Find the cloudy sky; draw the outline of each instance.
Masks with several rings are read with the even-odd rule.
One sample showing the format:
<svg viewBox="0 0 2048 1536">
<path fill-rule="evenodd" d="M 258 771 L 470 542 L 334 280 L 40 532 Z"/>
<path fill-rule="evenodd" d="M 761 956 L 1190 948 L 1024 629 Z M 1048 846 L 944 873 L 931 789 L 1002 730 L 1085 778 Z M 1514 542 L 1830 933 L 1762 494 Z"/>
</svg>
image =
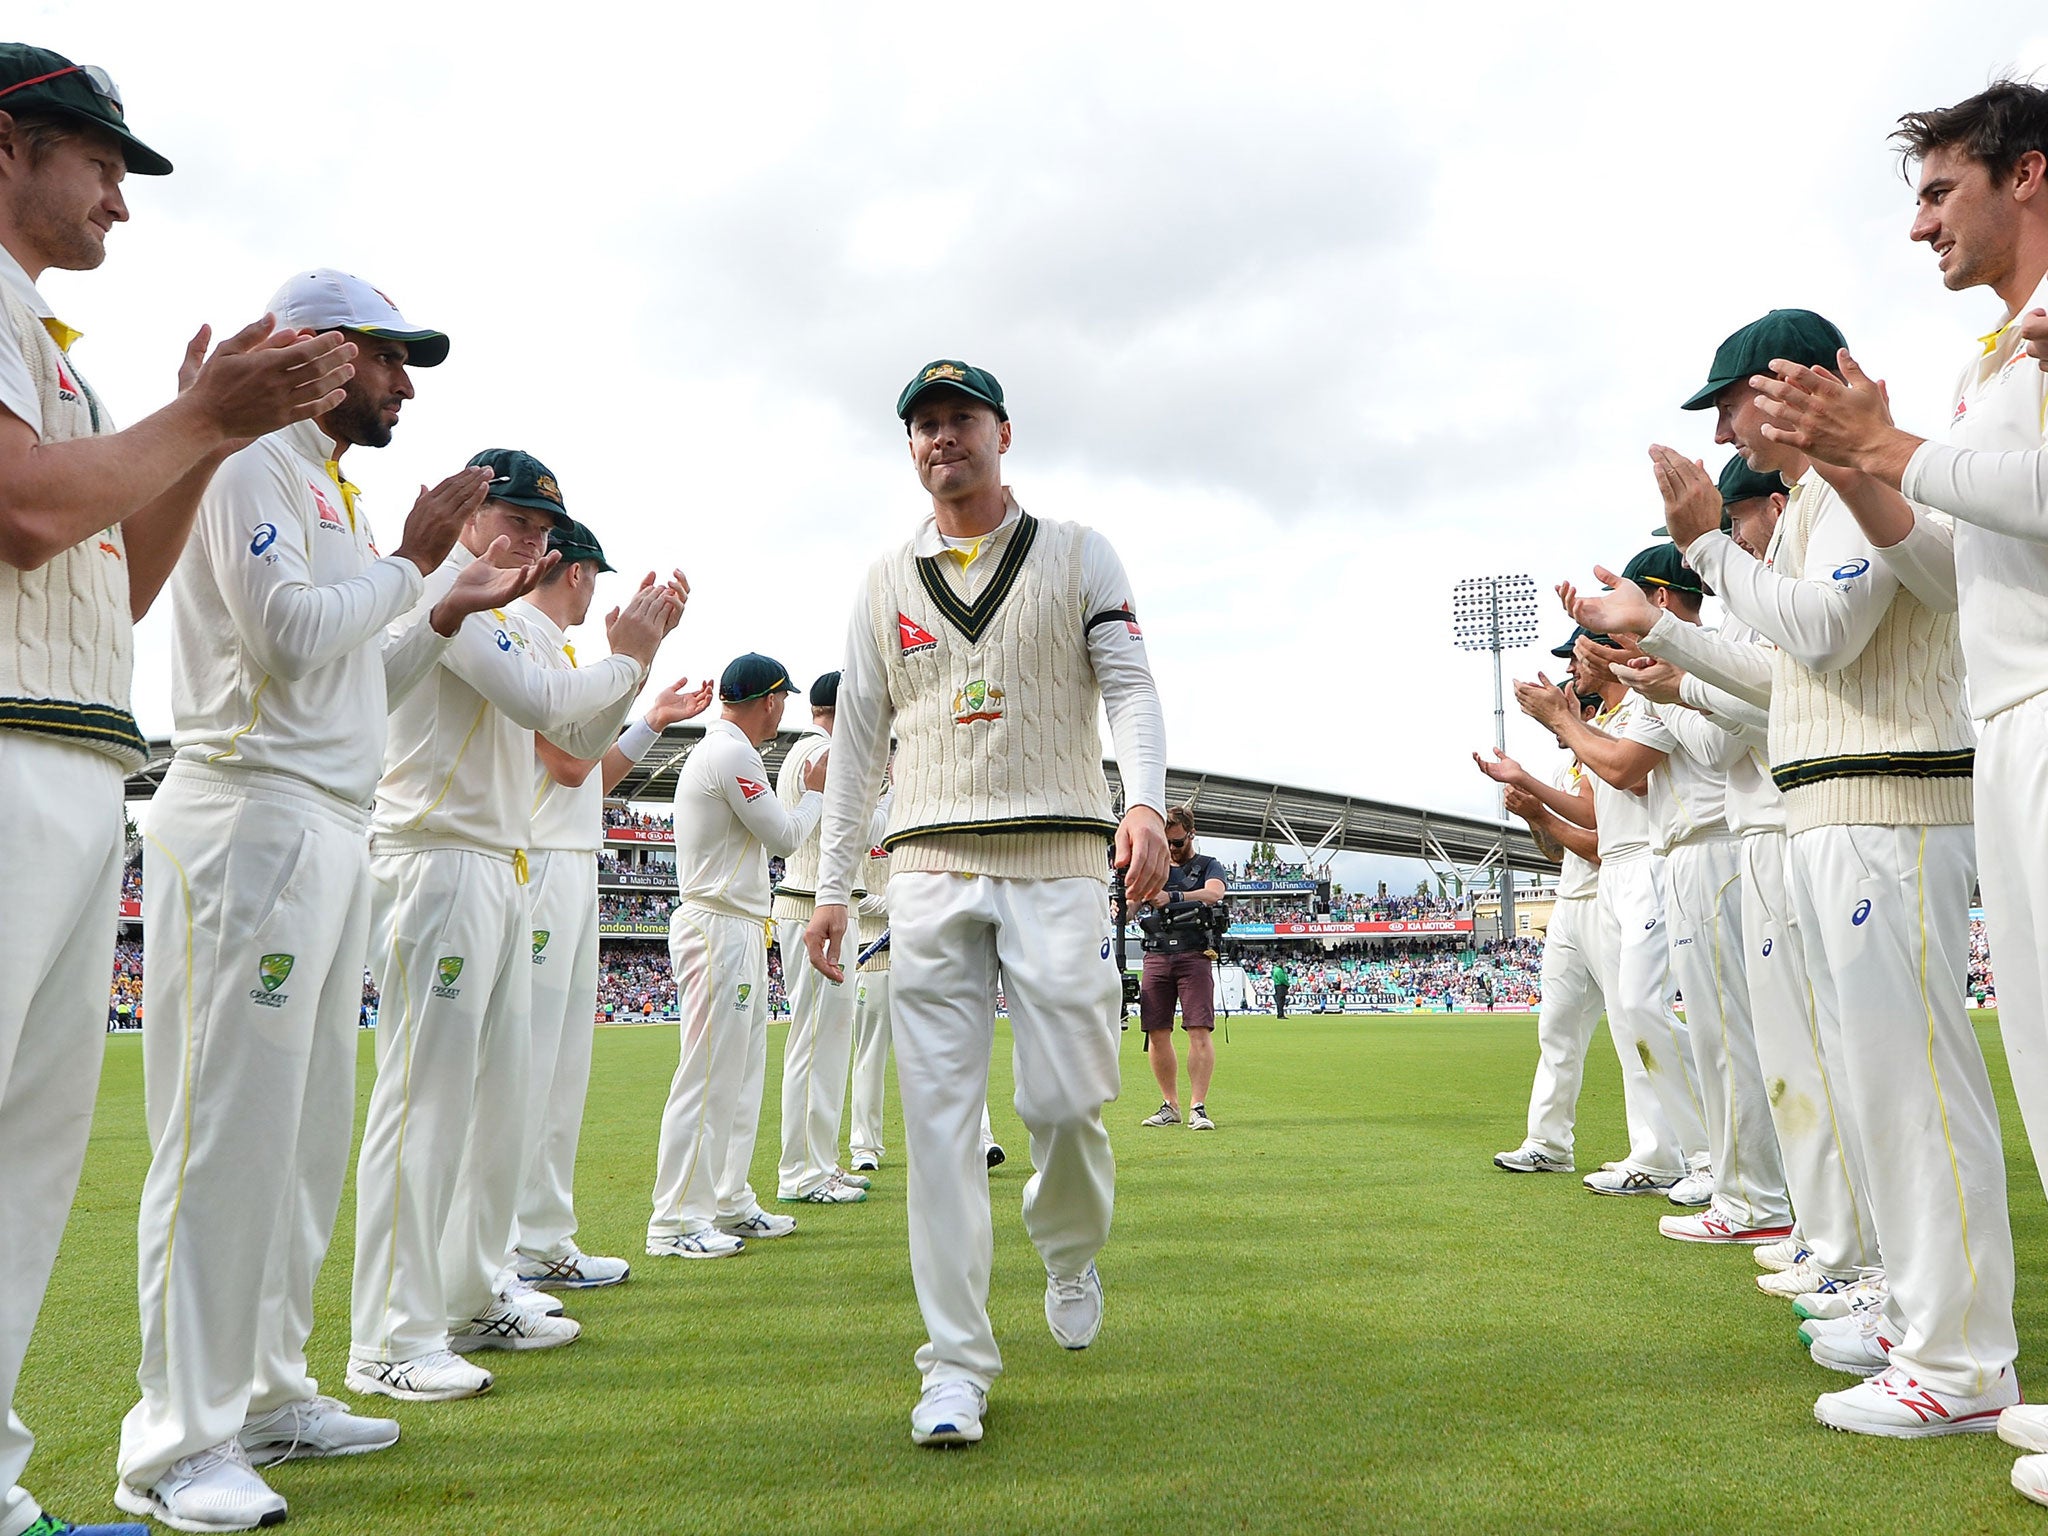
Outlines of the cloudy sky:
<svg viewBox="0 0 2048 1536">
<path fill-rule="evenodd" d="M 100 272 L 46 279 L 57 311 L 89 334 L 78 356 L 122 420 L 162 403 L 191 330 L 248 320 L 289 272 L 317 264 L 357 270 L 455 342 L 448 364 L 422 373 L 393 447 L 347 460 L 392 542 L 415 488 L 493 444 L 539 453 L 623 571 L 682 566 L 697 594 L 663 667 L 698 677 L 746 648 L 772 651 L 802 679 L 835 665 L 859 570 L 924 511 L 892 407 L 902 382 L 931 357 L 966 357 L 1001 376 L 1017 423 L 1008 476 L 1027 508 L 1104 529 L 1129 567 L 1166 703 L 1172 762 L 1476 814 L 1492 805 L 1466 754 L 1491 740 L 1489 665 L 1449 648 L 1449 587 L 1462 576 L 1525 571 L 1545 584 L 1633 554 L 1661 518 L 1643 450 L 1654 439 L 1720 463 L 1705 416 L 1677 412 L 1723 335 L 1774 304 L 1817 307 L 1841 324 L 1908 424 L 1938 430 L 1953 374 L 1999 311 L 1990 294 L 1949 295 L 1906 232 L 1911 198 L 1884 140 L 1899 112 L 1956 101 L 2000 73 L 2048 64 L 2048 31 L 2037 6 L 1854 3 L 1803 6 L 1115 7 L 972 8 L 561 6 L 352 12 L 264 5 L 15 4 L 16 34 L 113 72 L 138 132 L 178 163 L 177 175 L 129 182 L 133 214 Z M 168 731 L 167 629 L 159 613 L 141 631 L 136 707 L 148 731 Z M 1514 721 L 1509 745 L 1543 758 L 1543 740 Z"/>
</svg>

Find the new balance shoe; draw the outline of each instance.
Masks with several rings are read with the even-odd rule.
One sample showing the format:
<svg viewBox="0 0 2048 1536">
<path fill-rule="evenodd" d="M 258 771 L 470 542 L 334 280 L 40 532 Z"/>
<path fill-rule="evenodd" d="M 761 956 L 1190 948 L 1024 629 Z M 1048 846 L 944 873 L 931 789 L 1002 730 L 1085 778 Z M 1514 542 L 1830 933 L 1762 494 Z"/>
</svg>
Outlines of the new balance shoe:
<svg viewBox="0 0 2048 1536">
<path fill-rule="evenodd" d="M 1695 1207 L 1709 1205 L 1716 1191 L 1711 1169 L 1701 1168 L 1689 1173 L 1671 1186 L 1666 1197 L 1674 1204 L 1686 1207 Z"/>
<path fill-rule="evenodd" d="M 858 1173 L 871 1173 L 879 1170 L 880 1166 L 879 1156 L 875 1154 L 860 1153 L 855 1155 L 851 1162 L 852 1171 Z"/>
<path fill-rule="evenodd" d="M 1191 1105 L 1187 1122 L 1189 1129 L 1196 1131 L 1215 1130 L 1215 1124 L 1206 1111 L 1205 1104 L 1196 1103 Z"/>
<path fill-rule="evenodd" d="M 444 1349 L 407 1360 L 384 1362 L 350 1360 L 344 1382 L 350 1391 L 366 1395 L 382 1395 L 405 1401 L 452 1401 L 476 1396 L 490 1389 L 493 1383 L 492 1374 L 471 1364 L 449 1350 Z"/>
<path fill-rule="evenodd" d="M 237 1439 L 253 1466 L 267 1466 L 289 1460 L 359 1455 L 387 1448 L 400 1440 L 400 1425 L 394 1420 L 357 1415 L 335 1398 L 318 1396 L 293 1402 L 245 1422 Z"/>
<path fill-rule="evenodd" d="M 580 1335 L 580 1324 L 568 1318 L 538 1313 L 499 1302 L 450 1332 L 450 1349 L 460 1353 L 488 1350 L 537 1350 L 564 1346 L 574 1342 Z"/>
<path fill-rule="evenodd" d="M 836 1181 L 864 1191 L 872 1187 L 872 1180 L 861 1174 L 836 1168 L 832 1172 L 831 1177 Z"/>
<path fill-rule="evenodd" d="M 925 1389 L 911 1416 L 911 1436 L 914 1444 L 944 1446 L 972 1444 L 981 1440 L 983 1435 L 982 1419 L 986 1404 L 986 1394 L 971 1382 L 949 1381 Z"/>
<path fill-rule="evenodd" d="M 742 1253 L 747 1245 L 739 1236 L 713 1228 L 707 1228 L 697 1231 L 648 1237 L 645 1250 L 649 1256 L 694 1259 L 722 1258 Z"/>
<path fill-rule="evenodd" d="M 149 1529 L 145 1524 L 124 1522 L 77 1525 L 65 1521 L 44 1511 L 20 1536 L 150 1536 Z"/>
<path fill-rule="evenodd" d="M 1600 1195 L 1623 1196 L 1665 1194 L 1679 1181 L 1676 1176 L 1654 1174 L 1623 1166 L 1610 1169 L 1602 1169 L 1583 1177 L 1582 1184 L 1590 1191 Z"/>
<path fill-rule="evenodd" d="M 2011 1474 L 2012 1486 L 2025 1497 L 2037 1503 L 2048 1504 L 2048 1455 L 2035 1454 L 2021 1457 L 2015 1461 Z M 2000 1416 L 2000 1432 L 2002 1437 L 2004 1416 Z M 35 1536 L 33 1527 L 28 1536 Z M 93 1531 L 102 1529 L 94 1526 Z"/>
<path fill-rule="evenodd" d="M 630 1276 L 630 1266 L 623 1258 L 590 1256 L 572 1245 L 567 1254 L 559 1257 L 542 1257 L 522 1252 L 517 1255 L 517 1278 L 540 1291 L 605 1287 L 622 1283 Z"/>
<path fill-rule="evenodd" d="M 1846 1284 L 1832 1280 L 1823 1288 L 1795 1297 L 1792 1311 L 1803 1320 L 1818 1321 L 1843 1318 L 1855 1313 L 1881 1309 L 1888 1299 L 1888 1287 L 1882 1269 L 1870 1269 L 1859 1272 L 1857 1279 Z"/>
<path fill-rule="evenodd" d="M 1180 1123 L 1180 1115 L 1171 1102 L 1163 1101 L 1158 1111 L 1142 1120 L 1141 1125 L 1148 1127 L 1161 1127 L 1174 1125 Z"/>
<path fill-rule="evenodd" d="M 1006 1162 L 1006 1152 L 1000 1144 L 990 1143 L 985 1149 L 985 1162 L 988 1169 L 992 1170 Z"/>
<path fill-rule="evenodd" d="M 1893 1329 L 1884 1321 L 1881 1311 L 1871 1311 L 1840 1319 L 1802 1323 L 1798 1335 L 1808 1343 L 1810 1356 L 1818 1364 L 1839 1372 L 1872 1377 L 1888 1369 L 1890 1352 L 1897 1342 Z"/>
<path fill-rule="evenodd" d="M 1754 1261 L 1761 1270 L 1782 1271 L 1805 1261 L 1812 1252 L 1794 1232 L 1793 1236 L 1760 1246 L 1753 1250 Z"/>
<path fill-rule="evenodd" d="M 1880 1437 L 1913 1438 L 1962 1433 L 1985 1433 L 1997 1431 L 2003 1413 L 2019 1403 L 2020 1391 L 2012 1368 L 2002 1369 L 1981 1394 L 1967 1396 L 1938 1391 L 1919 1382 L 1894 1366 L 1852 1387 L 1820 1396 L 1814 1410 L 1817 1421 L 1830 1428 Z"/>
<path fill-rule="evenodd" d="M 1660 1235 L 1679 1241 L 1712 1244 L 1753 1244 L 1777 1241 L 1790 1233 L 1790 1223 L 1781 1223 L 1763 1227 L 1744 1226 L 1721 1207 L 1710 1205 L 1706 1210 L 1691 1215 L 1668 1215 L 1659 1219 Z"/>
<path fill-rule="evenodd" d="M 514 1275 L 506 1277 L 497 1293 L 500 1302 L 524 1311 L 547 1316 L 561 1316 L 565 1306 L 558 1298 L 545 1294 L 530 1283 Z"/>
<path fill-rule="evenodd" d="M 178 1460 L 146 1489 L 118 1481 L 113 1500 L 124 1512 L 150 1516 L 179 1530 L 200 1532 L 228 1532 L 270 1527 L 286 1520 L 287 1501 L 269 1487 L 254 1470 L 238 1442 L 230 1441 Z"/>
<path fill-rule="evenodd" d="M 1081 1276 L 1070 1278 L 1057 1277 L 1048 1269 L 1045 1299 L 1045 1313 L 1052 1336 L 1065 1349 L 1078 1350 L 1087 1348 L 1099 1334 L 1104 1310 L 1103 1289 L 1095 1266 L 1092 1262 Z"/>
<path fill-rule="evenodd" d="M 1572 1158 L 1557 1159 L 1538 1148 L 1525 1145 L 1516 1149 L 1496 1154 L 1493 1160 L 1495 1166 L 1507 1171 L 1519 1173 L 1539 1173 L 1550 1172 L 1567 1173 L 1575 1171 Z"/>
<path fill-rule="evenodd" d="M 2000 1418 L 1996 1431 L 2002 1441 L 2021 1450 L 2038 1453 L 2048 1452 L 2048 1405 L 2023 1403 L 2005 1409 Z"/>
<path fill-rule="evenodd" d="M 751 1214 L 737 1219 L 718 1222 L 717 1227 L 720 1232 L 741 1239 L 774 1239 L 792 1234 L 797 1228 L 797 1219 L 792 1216 L 770 1213 L 758 1207 Z"/>
<path fill-rule="evenodd" d="M 840 1204 L 863 1202 L 867 1197 L 866 1190 L 829 1177 L 825 1182 L 810 1191 L 795 1195 L 778 1195 L 778 1200 L 783 1203 Z"/>
</svg>

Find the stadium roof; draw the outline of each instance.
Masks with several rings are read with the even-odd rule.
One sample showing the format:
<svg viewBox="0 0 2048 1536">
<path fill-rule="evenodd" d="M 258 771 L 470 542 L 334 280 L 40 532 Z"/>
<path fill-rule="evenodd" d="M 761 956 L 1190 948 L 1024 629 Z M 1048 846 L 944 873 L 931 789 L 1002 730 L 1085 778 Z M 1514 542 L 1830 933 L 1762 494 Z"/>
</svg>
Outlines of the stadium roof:
<svg viewBox="0 0 2048 1536">
<path fill-rule="evenodd" d="M 1412 857 L 1469 871 L 1479 870 L 1497 857 L 1502 828 L 1488 820 L 1444 814 L 1367 798 L 1200 771 L 1168 769 L 1168 801 L 1194 807 L 1202 834 L 1231 840 L 1281 842 L 1319 856 L 1340 851 Z M 699 725 L 673 726 L 615 790 L 612 799 L 661 803 L 672 799 L 680 764 L 704 732 Z M 169 741 L 151 741 L 149 763 L 127 782 L 130 800 L 148 799 L 161 781 L 170 756 Z M 1514 867 L 1526 871 L 1546 868 L 1525 828 L 1509 832 L 1508 851 Z M 764 751 L 765 764 L 772 775 L 800 734 L 784 730 Z M 1120 777 L 1114 761 L 1104 760 L 1111 787 L 1121 805 Z"/>
</svg>

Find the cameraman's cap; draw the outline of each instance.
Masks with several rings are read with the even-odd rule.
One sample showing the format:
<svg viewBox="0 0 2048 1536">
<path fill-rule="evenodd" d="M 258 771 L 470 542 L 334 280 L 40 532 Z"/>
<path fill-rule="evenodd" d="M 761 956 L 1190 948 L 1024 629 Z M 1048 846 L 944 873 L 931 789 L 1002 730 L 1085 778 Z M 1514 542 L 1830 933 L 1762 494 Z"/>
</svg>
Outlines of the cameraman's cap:
<svg viewBox="0 0 2048 1536">
<path fill-rule="evenodd" d="M 125 167 L 136 174 L 156 176 L 171 174 L 172 163 L 136 138 L 128 128 L 120 92 L 106 71 L 97 66 L 78 65 L 56 52 L 20 43 L 0 43 L 0 110 L 18 115 L 47 114 L 98 127 L 121 142 Z"/>
<path fill-rule="evenodd" d="M 926 365 L 905 387 L 899 396 L 896 410 L 899 418 L 907 420 L 916 400 L 932 389 L 949 388 L 993 407 L 1001 421 L 1009 420 L 1001 386 L 993 375 L 984 370 L 957 360 L 941 359 Z"/>
<path fill-rule="evenodd" d="M 1694 410 L 1711 407 L 1722 388 L 1753 375 L 1769 373 L 1772 359 L 1781 358 L 1807 366 L 1836 367 L 1838 350 L 1845 348 L 1847 342 L 1837 327 L 1814 311 L 1799 309 L 1775 309 L 1732 334 L 1717 349 L 1706 384 L 1683 404 L 1683 409 Z"/>
<path fill-rule="evenodd" d="M 1551 653 L 1554 657 L 1569 659 L 1573 656 L 1576 643 L 1581 637 L 1589 638 L 1596 643 L 1611 648 L 1615 647 L 1613 641 L 1608 635 L 1589 632 L 1582 627 L 1575 627 L 1572 633 L 1562 645 L 1553 649 Z"/>
<path fill-rule="evenodd" d="M 810 686 L 808 698 L 812 708 L 835 708 L 842 674 L 836 670 L 821 674 Z"/>
<path fill-rule="evenodd" d="M 404 341 L 408 349 L 407 366 L 432 367 L 446 360 L 451 343 L 444 333 L 415 325 L 406 319 L 387 295 L 359 277 L 335 269 L 323 268 L 301 272 L 288 279 L 273 297 L 268 307 L 282 325 L 316 331 L 349 330 L 373 337 Z"/>
<path fill-rule="evenodd" d="M 1645 587 L 1661 587 L 1698 596 L 1703 596 L 1705 590 L 1700 576 L 1687 564 L 1674 543 L 1665 542 L 1646 549 L 1629 561 L 1623 572 L 1623 578 Z"/>
<path fill-rule="evenodd" d="M 566 512 L 560 487 L 548 467 L 532 455 L 520 450 L 494 448 L 479 452 L 468 461 L 468 466 L 489 468 L 495 477 L 487 492 L 489 498 L 553 514 L 559 527 L 572 521 Z"/>
<path fill-rule="evenodd" d="M 595 535 L 584 525 L 573 520 L 557 524 L 550 532 L 547 546 L 549 550 L 559 552 L 564 562 L 594 561 L 602 572 L 612 572 L 615 568 L 609 564 Z"/>
<path fill-rule="evenodd" d="M 725 702 L 746 702 L 774 694 L 793 694 L 799 691 L 790 681 L 786 670 L 779 662 L 759 653 L 747 653 L 730 662 L 720 677 L 720 699 Z"/>
</svg>

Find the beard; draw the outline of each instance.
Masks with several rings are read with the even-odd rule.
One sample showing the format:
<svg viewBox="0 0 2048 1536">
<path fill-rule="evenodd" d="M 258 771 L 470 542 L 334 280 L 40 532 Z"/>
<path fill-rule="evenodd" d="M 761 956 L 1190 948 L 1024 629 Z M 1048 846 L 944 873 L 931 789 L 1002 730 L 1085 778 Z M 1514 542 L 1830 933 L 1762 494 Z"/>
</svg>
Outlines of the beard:
<svg viewBox="0 0 2048 1536">
<path fill-rule="evenodd" d="M 324 427 L 339 440 L 355 446 L 382 448 L 390 443 L 394 431 L 381 421 L 381 413 L 391 400 L 371 397 L 368 393 L 357 391 L 355 380 L 347 384 L 344 401 L 323 416 Z"/>
<path fill-rule="evenodd" d="M 28 245 L 43 256 L 48 266 L 63 270 L 90 271 L 104 263 L 106 253 L 103 233 L 89 221 L 79 219 L 75 210 L 61 205 L 48 189 L 31 176 L 25 188 L 22 200 L 17 206 L 17 224 Z"/>
</svg>

